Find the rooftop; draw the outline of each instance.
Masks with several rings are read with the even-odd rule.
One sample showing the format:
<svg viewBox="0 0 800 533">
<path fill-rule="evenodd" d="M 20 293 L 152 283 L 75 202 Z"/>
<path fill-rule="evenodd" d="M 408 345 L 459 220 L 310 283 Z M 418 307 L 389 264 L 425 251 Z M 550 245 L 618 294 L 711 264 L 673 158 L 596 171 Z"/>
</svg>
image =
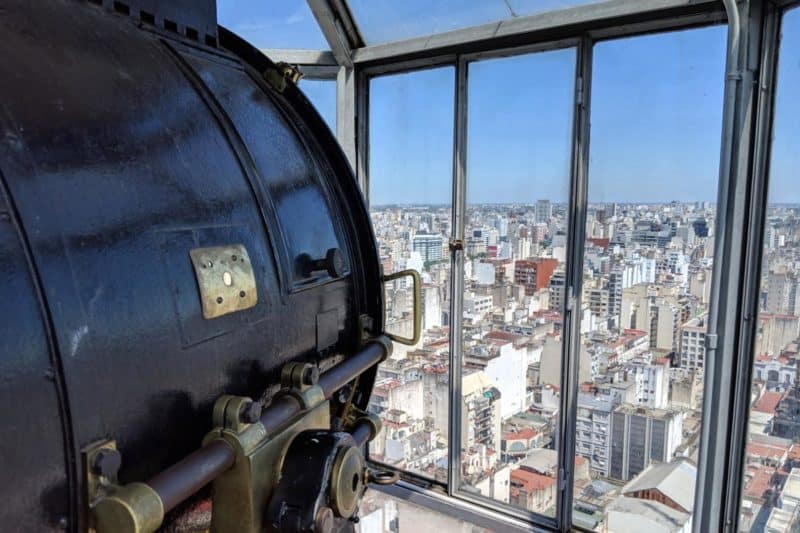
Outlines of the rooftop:
<svg viewBox="0 0 800 533">
<path fill-rule="evenodd" d="M 783 392 L 767 391 L 755 402 L 752 408 L 753 411 L 772 414 L 776 411 L 778 405 L 783 396 Z"/>
<path fill-rule="evenodd" d="M 695 482 L 697 471 L 696 466 L 686 459 L 677 459 L 668 463 L 654 464 L 643 471 L 623 487 L 622 494 L 627 495 L 635 492 L 647 490 L 656 490 L 676 503 L 686 512 L 691 512 L 694 502 Z"/>
</svg>

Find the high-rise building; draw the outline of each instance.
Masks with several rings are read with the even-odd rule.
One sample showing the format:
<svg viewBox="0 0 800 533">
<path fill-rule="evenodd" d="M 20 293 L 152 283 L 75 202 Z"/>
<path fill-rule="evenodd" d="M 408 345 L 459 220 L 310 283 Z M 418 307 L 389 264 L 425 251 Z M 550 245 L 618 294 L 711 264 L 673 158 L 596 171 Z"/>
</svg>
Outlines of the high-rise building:
<svg viewBox="0 0 800 533">
<path fill-rule="evenodd" d="M 692 370 L 702 370 L 704 367 L 704 360 L 706 349 L 706 330 L 707 332 L 706 315 L 695 318 L 684 324 L 681 328 L 680 359 L 680 367 Z"/>
<path fill-rule="evenodd" d="M 611 421 L 612 413 L 618 402 L 613 396 L 600 394 L 580 393 L 578 399 L 576 434 L 576 454 L 589 460 L 590 469 L 599 476 L 608 477 L 610 472 L 611 428 Z"/>
<path fill-rule="evenodd" d="M 613 269 L 608 275 L 607 292 L 608 290 L 608 314 L 613 317 L 617 317 L 620 315 L 622 304 L 623 278 L 621 269 Z"/>
<path fill-rule="evenodd" d="M 501 412 L 500 408 L 501 394 L 489 377 L 482 371 L 471 371 L 462 377 L 462 394 L 463 400 L 461 429 L 462 433 L 462 446 L 469 447 L 481 444 L 499 454 L 501 437 Z"/>
<path fill-rule="evenodd" d="M 549 309 L 555 311 L 562 311 L 564 304 L 565 290 L 566 280 L 564 271 L 560 270 L 554 272 L 550 279 L 549 286 Z"/>
<path fill-rule="evenodd" d="M 537 291 L 549 286 L 550 280 L 559 261 L 553 258 L 537 258 L 539 259 L 522 260 L 518 260 L 515 265 L 515 270 L 514 279 L 515 283 L 525 286 L 526 295 L 534 295 Z"/>
<path fill-rule="evenodd" d="M 419 252 L 424 262 L 438 261 L 443 258 L 443 238 L 441 235 L 421 234 L 414 235 L 412 247 L 414 252 Z"/>
<path fill-rule="evenodd" d="M 792 306 L 791 302 L 794 285 L 788 273 L 784 272 L 770 272 L 767 281 L 767 294 L 766 311 L 769 313 L 780 314 L 787 313 Z"/>
<path fill-rule="evenodd" d="M 549 223 L 552 217 L 552 205 L 550 201 L 551 200 L 541 199 L 536 201 L 536 223 Z"/>
<path fill-rule="evenodd" d="M 668 410 L 647 408 L 623 404 L 616 408 L 612 416 L 611 429 L 611 457 L 609 477 L 619 480 L 627 481 L 646 469 L 651 464 L 655 462 L 663 463 L 671 460 L 682 439 L 683 418 L 679 412 Z"/>
</svg>

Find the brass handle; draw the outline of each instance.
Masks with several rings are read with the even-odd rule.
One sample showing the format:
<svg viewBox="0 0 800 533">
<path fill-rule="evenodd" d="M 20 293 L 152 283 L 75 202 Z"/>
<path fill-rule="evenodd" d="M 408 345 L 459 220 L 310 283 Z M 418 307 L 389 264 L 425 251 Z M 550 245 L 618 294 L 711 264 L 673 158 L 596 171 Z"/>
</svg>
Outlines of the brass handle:
<svg viewBox="0 0 800 533">
<path fill-rule="evenodd" d="M 369 468 L 367 470 L 367 482 L 382 485 L 391 485 L 395 483 L 399 480 L 399 475 L 396 471 L 386 470 L 376 470 Z"/>
<path fill-rule="evenodd" d="M 402 344 L 411 346 L 416 345 L 419 341 L 421 336 L 422 322 L 422 315 L 421 278 L 419 273 L 413 269 L 409 269 L 387 275 L 383 277 L 384 284 L 404 277 L 411 277 L 413 280 L 413 334 L 412 338 L 408 338 L 396 335 L 386 332 L 386 335 L 394 341 Z"/>
</svg>

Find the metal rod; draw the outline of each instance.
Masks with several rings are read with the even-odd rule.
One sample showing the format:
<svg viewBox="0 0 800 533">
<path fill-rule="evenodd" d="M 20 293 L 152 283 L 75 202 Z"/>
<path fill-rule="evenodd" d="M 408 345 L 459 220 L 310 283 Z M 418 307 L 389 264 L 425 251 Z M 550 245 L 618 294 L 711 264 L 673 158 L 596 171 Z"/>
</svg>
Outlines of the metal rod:
<svg viewBox="0 0 800 533">
<path fill-rule="evenodd" d="M 235 459 L 235 453 L 232 447 L 224 440 L 218 439 L 189 455 L 177 463 L 153 477 L 147 483 L 159 496 L 163 504 L 165 513 L 174 508 L 193 494 L 233 466 Z"/>
<path fill-rule="evenodd" d="M 150 479 L 147 483 L 161 498 L 166 513 L 233 466 L 235 459 L 235 454 L 231 446 L 222 439 L 217 439 L 191 454 Z M 336 391 L 365 371 L 384 360 L 391 352 L 392 342 L 383 336 L 369 343 L 360 351 L 321 375 L 318 384 L 322 389 L 326 399 L 330 398 Z M 303 411 L 301 404 L 293 397 L 286 395 L 279 398 L 265 409 L 260 421 L 264 426 L 268 435 L 277 433 Z M 356 428 L 361 439 L 361 427 Z"/>
<path fill-rule="evenodd" d="M 332 394 L 362 373 L 385 359 L 392 352 L 392 342 L 387 338 L 383 337 L 368 344 L 359 352 L 350 358 L 343 361 L 321 375 L 318 384 L 323 390 L 328 399 Z"/>
<path fill-rule="evenodd" d="M 355 428 L 350 432 L 357 445 L 360 447 L 364 445 L 370 441 L 373 437 L 372 432 L 372 426 L 365 422 L 361 422 L 355 426 Z"/>
</svg>

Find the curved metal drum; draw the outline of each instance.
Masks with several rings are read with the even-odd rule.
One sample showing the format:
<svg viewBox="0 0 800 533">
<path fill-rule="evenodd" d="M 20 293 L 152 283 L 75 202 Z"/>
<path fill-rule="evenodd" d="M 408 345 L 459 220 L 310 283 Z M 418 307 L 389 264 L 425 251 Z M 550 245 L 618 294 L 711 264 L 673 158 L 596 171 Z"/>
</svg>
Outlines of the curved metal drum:
<svg viewBox="0 0 800 533">
<path fill-rule="evenodd" d="M 224 31 L 219 47 L 173 35 L 90 3 L 71 0 L 6 0 L 0 9 L 4 51 L 0 56 L 0 340 L 0 397 L 5 435 L 0 441 L 0 483 L 7 498 L 0 507 L 0 528 L 13 532 L 86 528 L 80 450 L 97 439 L 114 438 L 124 457 L 120 481 L 145 480 L 197 448 L 210 425 L 212 404 L 222 393 L 257 397 L 278 381 L 281 364 L 293 360 L 331 362 L 335 356 L 353 354 L 360 346 L 365 325 L 374 334 L 382 329 L 380 270 L 369 219 L 353 176 L 336 142 L 308 101 L 266 58 Z M 246 304 L 234 303 L 232 312 L 208 319 L 190 251 L 234 245 L 245 251 L 254 282 Z M 365 408 L 373 376 L 360 379 L 355 404 Z M 327 254 L 338 249 L 335 266 Z"/>
</svg>

